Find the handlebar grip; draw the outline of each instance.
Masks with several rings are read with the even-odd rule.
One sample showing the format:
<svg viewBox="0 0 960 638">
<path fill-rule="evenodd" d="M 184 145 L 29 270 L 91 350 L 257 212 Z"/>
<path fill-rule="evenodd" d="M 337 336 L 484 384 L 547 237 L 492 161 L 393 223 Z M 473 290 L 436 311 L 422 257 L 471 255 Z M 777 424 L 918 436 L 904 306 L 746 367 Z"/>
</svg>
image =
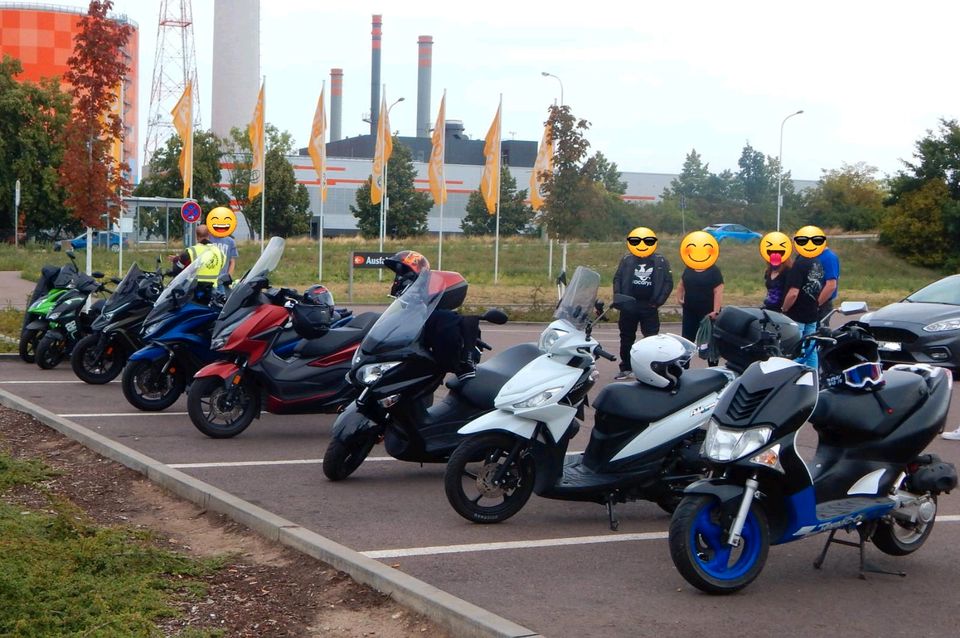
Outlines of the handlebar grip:
<svg viewBox="0 0 960 638">
<path fill-rule="evenodd" d="M 600 357 L 612 362 L 616 362 L 616 357 L 610 353 L 607 352 L 602 349 L 603 348 L 598 346 L 594 351 L 595 356 Z"/>
<path fill-rule="evenodd" d="M 481 350 L 485 350 L 492 351 L 493 347 L 488 344 L 482 340 L 478 339 L 477 341 L 477 345 Z"/>
</svg>

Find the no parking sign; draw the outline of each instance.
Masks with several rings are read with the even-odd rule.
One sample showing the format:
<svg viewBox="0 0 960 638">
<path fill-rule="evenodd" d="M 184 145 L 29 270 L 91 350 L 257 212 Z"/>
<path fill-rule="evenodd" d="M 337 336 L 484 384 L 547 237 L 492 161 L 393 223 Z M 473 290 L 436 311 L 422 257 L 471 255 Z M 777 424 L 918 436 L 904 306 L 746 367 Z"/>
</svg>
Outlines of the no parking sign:
<svg viewBox="0 0 960 638">
<path fill-rule="evenodd" d="M 186 201 L 181 207 L 181 216 L 184 221 L 188 223 L 196 223 L 200 218 L 202 214 L 200 205 L 194 201 Z"/>
</svg>

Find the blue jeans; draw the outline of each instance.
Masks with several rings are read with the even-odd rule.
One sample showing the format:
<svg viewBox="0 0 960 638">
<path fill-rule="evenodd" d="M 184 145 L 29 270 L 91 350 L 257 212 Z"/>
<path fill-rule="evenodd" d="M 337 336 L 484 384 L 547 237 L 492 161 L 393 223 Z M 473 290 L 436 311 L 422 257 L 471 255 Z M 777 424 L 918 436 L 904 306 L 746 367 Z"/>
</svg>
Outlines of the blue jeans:
<svg viewBox="0 0 960 638">
<path fill-rule="evenodd" d="M 808 366 L 818 371 L 818 349 L 816 341 L 808 341 L 802 353 L 795 360 L 800 363 Z M 817 331 L 818 325 L 816 321 L 809 323 L 800 323 L 801 332 L 802 338 Z"/>
</svg>

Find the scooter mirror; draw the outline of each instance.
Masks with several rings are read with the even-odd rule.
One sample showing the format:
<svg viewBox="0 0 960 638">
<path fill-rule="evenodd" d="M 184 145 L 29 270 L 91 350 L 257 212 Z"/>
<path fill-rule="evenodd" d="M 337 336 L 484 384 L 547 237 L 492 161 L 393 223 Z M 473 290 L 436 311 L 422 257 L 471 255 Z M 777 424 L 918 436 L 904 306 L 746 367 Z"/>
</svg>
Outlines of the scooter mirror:
<svg viewBox="0 0 960 638">
<path fill-rule="evenodd" d="M 92 271 L 91 276 L 97 279 L 99 279 L 104 277 L 104 273 L 100 271 Z"/>
<path fill-rule="evenodd" d="M 624 306 L 633 302 L 634 298 L 628 295 L 617 293 L 613 294 L 613 301 L 610 307 L 617 309 L 622 309 Z"/>
<path fill-rule="evenodd" d="M 867 303 L 863 301 L 846 301 L 841 303 L 840 308 L 840 313 L 844 315 L 858 314 L 866 312 L 868 309 Z"/>
<path fill-rule="evenodd" d="M 121 283 L 122 280 L 120 278 L 116 277 L 111 277 L 110 280 L 112 283 L 117 284 Z"/>
<path fill-rule="evenodd" d="M 74 260 L 75 258 L 75 253 L 71 250 L 70 250 L 65 253 L 71 260 Z"/>
<path fill-rule="evenodd" d="M 481 319 L 492 324 L 502 325 L 508 322 L 508 316 L 501 309 L 488 309 L 481 317 Z"/>
</svg>

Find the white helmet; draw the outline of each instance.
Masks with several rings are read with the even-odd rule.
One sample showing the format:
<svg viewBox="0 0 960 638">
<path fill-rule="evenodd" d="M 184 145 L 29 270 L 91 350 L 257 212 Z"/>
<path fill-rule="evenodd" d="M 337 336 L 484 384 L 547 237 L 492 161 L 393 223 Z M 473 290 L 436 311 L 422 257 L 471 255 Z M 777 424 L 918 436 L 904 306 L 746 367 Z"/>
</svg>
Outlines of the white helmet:
<svg viewBox="0 0 960 638">
<path fill-rule="evenodd" d="M 674 389 L 677 384 L 684 368 L 688 367 L 691 358 L 696 350 L 696 346 L 688 340 L 673 334 L 660 334 L 641 339 L 632 345 L 630 352 L 631 367 L 637 381 L 657 388 Z"/>
</svg>

